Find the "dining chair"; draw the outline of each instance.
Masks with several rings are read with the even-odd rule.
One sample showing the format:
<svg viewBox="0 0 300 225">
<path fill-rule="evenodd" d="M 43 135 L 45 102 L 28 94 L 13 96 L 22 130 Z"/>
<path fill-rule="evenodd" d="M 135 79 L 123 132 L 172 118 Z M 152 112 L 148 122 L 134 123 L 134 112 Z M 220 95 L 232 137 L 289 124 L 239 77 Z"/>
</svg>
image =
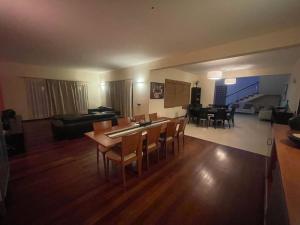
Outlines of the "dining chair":
<svg viewBox="0 0 300 225">
<path fill-rule="evenodd" d="M 142 132 L 137 132 L 139 133 L 135 133 L 127 135 L 122 137 L 122 142 L 120 147 L 117 147 L 106 153 L 106 169 L 107 179 L 109 176 L 109 161 L 120 165 L 122 170 L 123 184 L 124 187 L 126 187 L 126 180 L 125 167 L 135 161 L 136 161 L 138 165 L 140 165 L 142 158 Z M 139 166 L 138 167 L 138 173 L 139 177 L 141 175 L 141 171 L 140 166 Z"/>
<path fill-rule="evenodd" d="M 235 124 L 234 123 L 234 118 L 236 107 L 234 106 L 232 106 L 231 111 L 230 111 L 228 115 L 227 113 L 227 118 L 229 125 L 230 128 L 230 120 L 232 122 L 233 128 Z"/>
<path fill-rule="evenodd" d="M 210 118 L 210 120 L 213 120 L 214 128 L 216 128 L 218 122 L 222 122 L 223 128 L 225 128 L 225 121 L 227 120 L 229 124 L 229 122 L 227 117 L 227 113 L 226 109 L 218 109 L 216 113 L 215 113 L 213 117 Z"/>
<path fill-rule="evenodd" d="M 197 116 L 197 124 L 198 126 L 200 121 L 203 126 L 205 123 L 208 128 L 209 124 L 208 109 L 206 108 L 201 108 L 198 113 Z"/>
<path fill-rule="evenodd" d="M 112 127 L 112 121 L 110 120 L 106 120 L 108 121 L 104 121 L 94 122 L 93 124 L 93 128 L 94 132 L 102 132 L 104 130 L 111 129 Z"/>
<path fill-rule="evenodd" d="M 172 122 L 168 122 L 167 125 L 165 134 L 161 139 L 160 137 L 160 142 L 163 147 L 163 148 L 165 152 L 165 157 L 167 160 L 167 148 L 169 144 L 172 144 L 172 150 L 175 155 L 175 139 L 177 123 L 174 121 L 170 121 Z"/>
<path fill-rule="evenodd" d="M 133 118 L 134 122 L 138 122 L 145 121 L 145 115 L 137 115 L 133 116 Z"/>
<path fill-rule="evenodd" d="M 185 139 L 184 134 L 186 125 L 188 121 L 188 119 L 187 118 L 183 118 L 179 120 L 179 126 L 177 132 L 176 130 L 176 135 L 178 148 L 178 152 L 179 152 L 180 142 L 180 137 L 182 137 L 182 145 L 184 148 Z"/>
<path fill-rule="evenodd" d="M 146 144 L 144 149 L 146 154 L 147 166 L 147 170 L 149 167 L 149 157 L 150 153 L 155 152 L 156 150 L 157 157 L 157 161 L 159 161 L 159 148 L 160 146 L 159 141 L 161 130 L 161 125 L 159 126 L 152 127 L 147 129 L 147 135 Z"/>
<path fill-rule="evenodd" d="M 150 114 L 149 115 L 149 119 L 150 121 L 154 121 L 158 119 L 157 113 L 152 113 Z"/>
<path fill-rule="evenodd" d="M 106 130 L 110 130 L 112 127 L 112 121 L 110 120 L 106 121 L 94 122 L 93 125 L 93 129 L 95 133 L 95 134 L 103 132 Z M 99 152 L 101 152 L 103 157 L 104 173 L 106 177 L 106 163 L 105 156 L 108 151 L 110 151 L 110 149 L 106 148 L 101 145 L 97 144 L 97 166 L 99 163 Z"/>
<path fill-rule="evenodd" d="M 129 122 L 131 122 L 129 117 L 125 117 L 121 118 L 118 118 L 117 120 L 118 126 L 125 126 L 129 124 L 131 123 Z"/>
</svg>

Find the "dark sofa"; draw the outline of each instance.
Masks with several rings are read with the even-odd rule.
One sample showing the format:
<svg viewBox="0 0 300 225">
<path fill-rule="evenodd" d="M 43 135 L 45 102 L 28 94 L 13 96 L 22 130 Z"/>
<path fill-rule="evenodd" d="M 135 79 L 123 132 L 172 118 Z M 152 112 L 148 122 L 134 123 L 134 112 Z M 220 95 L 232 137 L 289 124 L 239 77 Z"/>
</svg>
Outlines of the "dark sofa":
<svg viewBox="0 0 300 225">
<path fill-rule="evenodd" d="M 113 109 L 113 108 L 105 106 L 100 106 L 100 107 L 92 109 L 88 109 L 88 114 L 96 113 L 101 112 L 99 113 L 106 112 L 113 112 L 117 115 L 120 115 L 120 112 L 116 110 Z"/>
<path fill-rule="evenodd" d="M 72 139 L 74 138 L 83 136 L 85 132 L 88 132 L 93 130 L 93 122 L 111 120 L 112 122 L 112 126 L 117 125 L 117 117 L 115 113 L 111 111 L 112 112 L 106 112 L 86 114 L 59 115 L 53 117 L 51 121 L 51 125 L 53 136 L 54 138 L 58 140 L 67 139 Z"/>
<path fill-rule="evenodd" d="M 26 149 L 25 148 L 24 133 L 23 129 L 22 118 L 20 115 L 16 115 L 15 111 L 11 109 L 8 109 L 1 112 L 1 118 L 3 126 L 5 140 L 7 147 L 8 155 L 10 156 L 22 153 L 24 153 Z"/>
<path fill-rule="evenodd" d="M 292 118 L 294 115 L 294 113 L 288 112 L 284 109 L 278 108 L 274 108 L 272 111 L 272 118 L 271 123 L 274 123 L 283 124 L 287 125 L 290 118 Z"/>
</svg>

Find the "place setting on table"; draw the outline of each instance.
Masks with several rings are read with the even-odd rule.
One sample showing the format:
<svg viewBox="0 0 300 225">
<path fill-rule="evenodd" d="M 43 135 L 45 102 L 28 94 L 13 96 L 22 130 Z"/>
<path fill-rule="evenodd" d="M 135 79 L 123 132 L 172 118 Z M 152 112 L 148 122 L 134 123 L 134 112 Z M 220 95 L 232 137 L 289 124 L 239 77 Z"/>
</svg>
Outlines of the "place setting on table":
<svg viewBox="0 0 300 225">
<path fill-rule="evenodd" d="M 133 122 L 126 124 L 128 125 L 123 125 L 119 126 L 119 125 L 111 127 L 110 129 L 103 130 L 102 132 L 92 131 L 85 133 L 85 137 L 86 136 L 97 142 L 105 147 L 111 147 L 121 142 L 121 137 L 132 133 L 145 131 L 146 129 L 154 126 L 163 125 L 170 121 L 170 119 L 165 117 L 160 117 L 153 121 L 149 120 L 150 121 L 142 120 L 138 122 Z M 164 128 L 164 126 L 161 127 Z"/>
</svg>

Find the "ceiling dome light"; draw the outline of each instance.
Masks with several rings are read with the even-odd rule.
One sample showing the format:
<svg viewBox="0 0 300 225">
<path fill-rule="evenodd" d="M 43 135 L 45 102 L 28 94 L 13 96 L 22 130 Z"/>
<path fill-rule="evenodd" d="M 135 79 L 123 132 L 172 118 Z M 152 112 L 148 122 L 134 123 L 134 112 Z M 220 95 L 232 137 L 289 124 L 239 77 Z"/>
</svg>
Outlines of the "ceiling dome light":
<svg viewBox="0 0 300 225">
<path fill-rule="evenodd" d="M 208 79 L 217 80 L 221 79 L 223 74 L 222 71 L 211 71 L 207 73 L 207 77 Z"/>
<path fill-rule="evenodd" d="M 225 79 L 224 84 L 227 85 L 231 85 L 236 84 L 236 78 L 227 78 L 229 79 Z"/>
</svg>

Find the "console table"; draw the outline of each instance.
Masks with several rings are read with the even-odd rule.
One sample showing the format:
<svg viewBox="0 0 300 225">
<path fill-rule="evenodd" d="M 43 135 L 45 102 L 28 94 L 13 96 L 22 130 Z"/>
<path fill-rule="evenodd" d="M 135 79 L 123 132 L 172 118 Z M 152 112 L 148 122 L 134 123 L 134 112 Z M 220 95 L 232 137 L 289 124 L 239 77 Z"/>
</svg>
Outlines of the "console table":
<svg viewBox="0 0 300 225">
<path fill-rule="evenodd" d="M 280 225 L 299 225 L 300 223 L 300 149 L 291 141 L 288 138 L 289 127 L 285 125 L 274 124 L 273 129 L 273 135 L 274 139 L 273 144 L 273 148 L 268 169 L 266 195 L 266 224 L 269 225 L 273 224 Z"/>
</svg>

